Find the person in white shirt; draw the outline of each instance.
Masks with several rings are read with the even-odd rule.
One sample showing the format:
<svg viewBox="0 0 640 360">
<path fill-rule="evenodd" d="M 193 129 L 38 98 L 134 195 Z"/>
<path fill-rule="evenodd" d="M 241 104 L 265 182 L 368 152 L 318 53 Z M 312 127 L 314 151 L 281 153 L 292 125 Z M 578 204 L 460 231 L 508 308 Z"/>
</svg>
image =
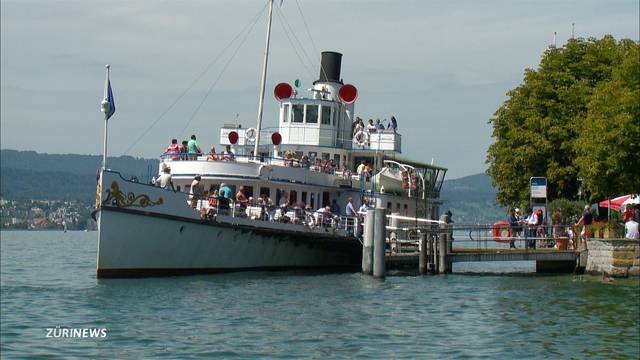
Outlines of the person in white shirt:
<svg viewBox="0 0 640 360">
<path fill-rule="evenodd" d="M 640 238 L 639 229 L 639 223 L 632 219 L 631 220 L 626 222 L 625 225 L 625 238 L 632 239 L 638 239 Z"/>
<path fill-rule="evenodd" d="M 527 235 L 531 238 L 535 238 L 536 236 L 536 226 L 538 223 L 538 217 L 534 211 L 530 210 L 531 211 L 529 216 L 527 217 L 526 222 L 528 226 L 527 232 L 528 234 Z M 528 247 L 531 248 L 535 249 L 536 247 L 536 241 L 535 239 L 532 239 L 528 240 Z"/>
<path fill-rule="evenodd" d="M 169 188 L 174 191 L 175 191 L 174 185 L 172 182 L 172 177 L 170 173 L 170 167 L 167 167 L 163 168 L 162 173 L 156 181 L 155 184 L 160 187 L 164 189 L 169 189 Z"/>
</svg>

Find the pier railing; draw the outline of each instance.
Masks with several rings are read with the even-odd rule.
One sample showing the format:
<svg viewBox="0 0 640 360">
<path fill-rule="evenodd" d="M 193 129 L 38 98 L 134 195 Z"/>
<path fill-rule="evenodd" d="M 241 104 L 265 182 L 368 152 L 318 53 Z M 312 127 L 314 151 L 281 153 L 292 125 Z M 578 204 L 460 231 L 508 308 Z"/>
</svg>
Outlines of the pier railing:
<svg viewBox="0 0 640 360">
<path fill-rule="evenodd" d="M 454 251 L 458 249 L 519 249 L 532 251 L 538 249 L 577 250 L 584 244 L 580 234 L 580 228 L 574 224 L 552 225 L 530 225 L 509 226 L 489 224 L 448 224 L 435 220 L 388 215 L 386 228 L 388 249 L 391 253 L 414 253 L 418 251 L 421 235 L 434 240 L 443 235 L 450 235 L 451 247 Z"/>
</svg>

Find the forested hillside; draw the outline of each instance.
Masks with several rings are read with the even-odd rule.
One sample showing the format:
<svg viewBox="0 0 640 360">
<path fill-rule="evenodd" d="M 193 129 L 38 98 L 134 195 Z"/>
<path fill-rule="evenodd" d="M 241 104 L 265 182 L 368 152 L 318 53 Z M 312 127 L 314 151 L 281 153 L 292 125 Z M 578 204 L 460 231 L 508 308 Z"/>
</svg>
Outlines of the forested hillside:
<svg viewBox="0 0 640 360">
<path fill-rule="evenodd" d="M 5 199 L 20 200 L 46 199 L 57 200 L 74 200 L 93 201 L 94 197 L 96 181 L 96 172 L 102 161 L 102 156 L 93 155 L 61 154 L 42 154 L 30 151 L 0 150 L 0 196 Z M 134 175 L 144 181 L 157 172 L 158 166 L 158 160 L 137 158 L 123 156 L 108 159 L 109 168 L 118 169 L 126 179 Z"/>
<path fill-rule="evenodd" d="M 25 201 L 30 200 L 78 200 L 91 207 L 95 198 L 96 172 L 102 160 L 101 156 L 69 154 L 42 154 L 30 151 L 0 150 L 1 162 L 0 196 L 4 199 Z M 504 217 L 504 211 L 495 205 L 496 190 L 491 186 L 490 178 L 482 173 L 451 180 L 446 180 L 442 189 L 441 198 L 445 201 L 441 211 L 452 210 L 455 222 L 474 223 L 488 223 Z M 109 158 L 110 167 L 119 170 L 126 179 L 134 175 L 144 182 L 158 170 L 158 160 L 126 157 Z"/>
</svg>

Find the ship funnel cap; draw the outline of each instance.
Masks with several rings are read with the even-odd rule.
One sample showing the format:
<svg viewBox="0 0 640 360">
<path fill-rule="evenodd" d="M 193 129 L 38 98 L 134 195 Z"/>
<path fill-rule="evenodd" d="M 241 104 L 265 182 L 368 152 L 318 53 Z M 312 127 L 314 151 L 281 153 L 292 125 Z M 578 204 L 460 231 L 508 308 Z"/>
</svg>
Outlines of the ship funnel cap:
<svg viewBox="0 0 640 360">
<path fill-rule="evenodd" d="M 321 53 L 321 65 L 319 79 L 313 83 L 315 84 L 321 82 L 331 82 L 343 84 L 340 78 L 342 54 L 337 52 L 329 51 L 325 51 Z"/>
</svg>

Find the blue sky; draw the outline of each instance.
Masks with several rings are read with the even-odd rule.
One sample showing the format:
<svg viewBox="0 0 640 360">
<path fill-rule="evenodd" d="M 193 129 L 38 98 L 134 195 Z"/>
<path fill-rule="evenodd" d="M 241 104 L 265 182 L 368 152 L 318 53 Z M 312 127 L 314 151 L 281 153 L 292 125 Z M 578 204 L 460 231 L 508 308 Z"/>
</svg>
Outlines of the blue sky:
<svg viewBox="0 0 640 360">
<path fill-rule="evenodd" d="M 196 133 L 204 147 L 217 143 L 219 126 L 235 121 L 236 113 L 244 127 L 255 126 L 266 17 L 264 12 L 224 72 L 223 67 L 237 47 L 222 52 L 237 33 L 265 6 L 266 0 L 191 1 L 72 1 L 4 0 L 0 3 L 1 117 L 1 147 L 52 153 L 101 154 L 103 119 L 99 109 L 104 83 L 104 64 L 110 63 L 117 110 L 110 124 L 110 155 L 123 155 L 150 124 L 161 115 L 217 56 L 223 56 L 127 155 L 153 157 L 159 155 L 170 138 Z M 330 50 L 343 52 L 342 78 L 360 89 L 355 115 L 368 118 L 397 116 L 403 139 L 403 155 L 450 168 L 449 178 L 484 172 L 486 149 L 492 140 L 488 120 L 505 99 L 505 92 L 521 83 L 524 68 L 536 66 L 556 31 L 559 46 L 571 36 L 571 23 L 575 23 L 576 37 L 599 37 L 609 33 L 618 38 L 639 39 L 639 1 L 328 1 L 284 0 L 282 7 L 275 10 L 265 112 L 265 126 L 275 126 L 277 104 L 271 93 L 276 83 L 301 79 L 305 90 L 318 76 L 319 51 Z M 189 119 L 213 83 L 213 89 L 189 124 Z M 310 60 L 286 38 L 299 39 Z M 295 36 L 283 30 L 283 20 L 294 30 Z"/>
</svg>

